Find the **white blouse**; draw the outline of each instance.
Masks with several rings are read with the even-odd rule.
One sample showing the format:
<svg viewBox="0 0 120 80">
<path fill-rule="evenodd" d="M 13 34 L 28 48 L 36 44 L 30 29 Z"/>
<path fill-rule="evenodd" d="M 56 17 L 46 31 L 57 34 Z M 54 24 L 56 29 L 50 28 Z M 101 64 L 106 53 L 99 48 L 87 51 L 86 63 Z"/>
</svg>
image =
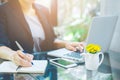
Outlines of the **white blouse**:
<svg viewBox="0 0 120 80">
<path fill-rule="evenodd" d="M 42 51 L 41 50 L 40 45 L 41 41 L 45 39 L 45 36 L 44 31 L 41 24 L 38 19 L 37 16 L 31 16 L 25 15 L 25 18 L 28 24 L 31 31 L 32 37 L 33 37 L 34 45 L 33 51 L 36 52 Z"/>
</svg>

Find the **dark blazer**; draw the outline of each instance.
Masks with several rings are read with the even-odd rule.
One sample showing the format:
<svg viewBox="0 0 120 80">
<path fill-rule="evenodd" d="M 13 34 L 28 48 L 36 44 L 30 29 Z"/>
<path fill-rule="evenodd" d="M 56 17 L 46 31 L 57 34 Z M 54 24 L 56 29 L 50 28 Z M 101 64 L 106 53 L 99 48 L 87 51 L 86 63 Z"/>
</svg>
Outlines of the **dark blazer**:
<svg viewBox="0 0 120 80">
<path fill-rule="evenodd" d="M 18 2 L 18 0 L 7 0 L 9 1 L 5 4 L 0 6 L 0 30 L 3 30 L 2 34 L 1 32 L 2 38 L 0 35 L 0 43 L 4 43 L 2 44 L 9 46 L 13 49 L 16 50 L 18 49 L 15 43 L 15 41 L 18 41 L 27 52 L 32 52 L 33 46 L 33 42 L 31 33 L 27 23 L 22 12 L 20 5 Z M 52 23 L 50 21 L 49 12 L 47 8 L 43 6 L 41 6 L 37 4 L 33 4 L 34 7 L 37 15 L 43 27 L 45 34 L 45 40 L 40 44 L 41 46 L 42 51 L 50 50 L 54 48 L 53 43 L 55 37 L 52 27 Z"/>
</svg>

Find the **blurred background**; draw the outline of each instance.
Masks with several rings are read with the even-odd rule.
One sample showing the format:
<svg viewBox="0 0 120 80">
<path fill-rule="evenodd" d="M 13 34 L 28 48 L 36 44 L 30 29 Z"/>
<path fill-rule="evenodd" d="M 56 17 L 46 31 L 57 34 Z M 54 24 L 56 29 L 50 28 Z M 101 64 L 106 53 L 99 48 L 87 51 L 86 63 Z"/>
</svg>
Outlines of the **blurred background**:
<svg viewBox="0 0 120 80">
<path fill-rule="evenodd" d="M 55 22 L 54 29 L 56 35 L 58 39 L 68 41 L 84 41 L 86 39 L 90 24 L 93 17 L 96 16 L 100 15 L 100 1 L 98 0 L 63 0 L 65 1 L 59 0 L 37 0 L 36 2 L 40 4 L 44 5 L 49 8 L 50 11 L 53 12 L 54 12 L 52 16 L 55 17 L 55 20 L 52 20 Z"/>
</svg>

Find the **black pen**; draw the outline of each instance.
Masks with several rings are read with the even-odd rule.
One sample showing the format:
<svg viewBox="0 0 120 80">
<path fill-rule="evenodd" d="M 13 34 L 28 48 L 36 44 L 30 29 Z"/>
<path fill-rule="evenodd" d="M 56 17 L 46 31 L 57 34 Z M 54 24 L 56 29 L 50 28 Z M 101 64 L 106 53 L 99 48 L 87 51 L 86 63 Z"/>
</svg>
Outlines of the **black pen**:
<svg viewBox="0 0 120 80">
<path fill-rule="evenodd" d="M 23 66 L 18 66 L 16 69 L 16 71 L 22 67 Z"/>
<path fill-rule="evenodd" d="M 24 50 L 20 44 L 16 41 L 15 42 L 16 44 L 19 49 L 24 53 L 25 53 Z M 22 67 L 23 66 L 18 66 L 16 70 L 16 71 Z M 30 63 L 33 65 L 33 62 Z"/>
</svg>

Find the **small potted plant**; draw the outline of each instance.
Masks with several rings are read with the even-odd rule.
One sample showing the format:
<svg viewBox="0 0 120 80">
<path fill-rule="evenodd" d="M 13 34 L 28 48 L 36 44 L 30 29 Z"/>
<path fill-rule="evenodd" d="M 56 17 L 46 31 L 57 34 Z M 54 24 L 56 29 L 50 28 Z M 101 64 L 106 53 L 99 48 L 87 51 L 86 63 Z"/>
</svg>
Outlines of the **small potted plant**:
<svg viewBox="0 0 120 80">
<path fill-rule="evenodd" d="M 102 52 L 101 53 L 101 49 L 100 45 L 96 44 L 89 44 L 85 47 L 86 53 L 84 53 L 85 61 L 85 65 L 88 70 L 97 70 L 99 66 L 102 62 L 104 58 L 104 56 Z M 99 55 L 102 55 L 102 57 L 100 61 Z"/>
<path fill-rule="evenodd" d="M 94 44 L 88 44 L 85 49 L 86 49 L 87 52 L 93 54 L 95 54 L 101 51 L 101 49 L 100 45 Z"/>
</svg>

